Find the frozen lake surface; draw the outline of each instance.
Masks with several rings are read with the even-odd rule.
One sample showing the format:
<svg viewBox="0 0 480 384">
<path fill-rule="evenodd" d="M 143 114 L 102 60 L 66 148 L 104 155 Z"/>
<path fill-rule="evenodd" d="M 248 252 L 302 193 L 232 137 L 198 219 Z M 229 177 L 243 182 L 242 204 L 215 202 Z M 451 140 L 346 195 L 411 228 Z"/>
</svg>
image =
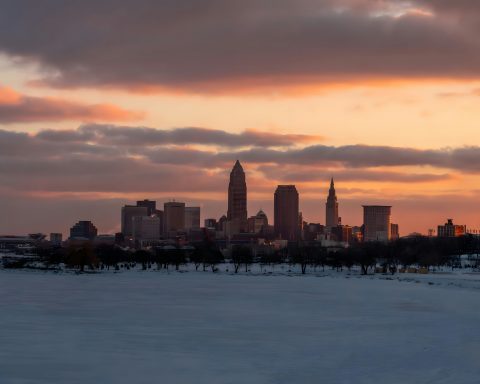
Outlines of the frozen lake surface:
<svg viewBox="0 0 480 384">
<path fill-rule="evenodd" d="M 430 275 L 421 278 L 420 283 L 364 277 L 260 276 L 217 274 L 202 272 L 173 273 L 132 271 L 124 273 L 74 274 L 0 270 L 0 384 L 60 383 L 138 384 L 143 383 L 181 384 L 186 383 L 224 384 L 289 383 L 478 383 L 480 379 L 480 286 L 478 275 L 466 276 L 464 280 Z"/>
</svg>

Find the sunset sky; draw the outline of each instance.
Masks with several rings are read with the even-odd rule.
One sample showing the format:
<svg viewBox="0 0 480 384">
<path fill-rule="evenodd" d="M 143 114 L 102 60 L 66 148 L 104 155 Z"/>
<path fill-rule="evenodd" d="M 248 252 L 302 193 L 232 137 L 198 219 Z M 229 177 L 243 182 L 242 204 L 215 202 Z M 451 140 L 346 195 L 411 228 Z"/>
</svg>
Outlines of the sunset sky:
<svg viewBox="0 0 480 384">
<path fill-rule="evenodd" d="M 92 220 L 103 234 L 120 230 L 120 206 L 142 198 L 156 199 L 160 205 L 172 198 L 202 207 L 202 219 L 226 214 L 228 175 L 235 160 L 240 159 L 247 174 L 249 216 L 263 208 L 273 222 L 273 193 L 277 184 L 295 184 L 300 194 L 300 205 L 305 221 L 325 223 L 325 205 L 330 177 L 334 176 L 343 224 L 362 225 L 362 204 L 392 204 L 392 220 L 400 225 L 401 236 L 414 231 L 425 233 L 450 218 L 473 229 L 480 228 L 479 204 L 480 184 L 480 2 L 476 0 L 270 0 L 100 0 L 68 1 L 0 0 L 0 234 L 21 234 L 29 232 L 64 232 L 79 219 Z"/>
</svg>

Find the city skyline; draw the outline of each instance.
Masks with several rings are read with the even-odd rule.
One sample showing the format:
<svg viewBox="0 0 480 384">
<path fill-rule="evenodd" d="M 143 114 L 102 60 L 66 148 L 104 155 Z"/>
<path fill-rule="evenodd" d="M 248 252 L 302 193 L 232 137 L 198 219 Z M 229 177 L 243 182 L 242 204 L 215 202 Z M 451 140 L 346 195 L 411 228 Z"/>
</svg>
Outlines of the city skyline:
<svg viewBox="0 0 480 384">
<path fill-rule="evenodd" d="M 246 208 L 247 198 L 247 190 L 246 175 L 238 158 L 231 169 L 228 187 L 227 214 L 218 218 L 205 216 L 202 228 L 201 207 L 187 207 L 185 203 L 173 200 L 164 202 L 164 210 L 157 210 L 157 202 L 146 199 L 137 201 L 136 205 L 126 205 L 121 208 L 121 231 L 115 233 L 115 238 L 120 234 L 124 240 L 153 241 L 184 236 L 188 239 L 191 230 L 200 234 L 202 229 L 216 231 L 220 240 L 245 235 L 270 237 L 274 235 L 277 239 L 290 241 L 309 240 L 310 234 L 322 235 L 324 241 L 342 242 L 349 243 L 353 241 L 376 241 L 387 242 L 400 239 L 399 224 L 391 222 L 392 206 L 363 205 L 363 224 L 342 223 L 339 213 L 339 205 L 332 176 L 325 206 L 325 222 L 309 222 L 299 209 L 300 196 L 295 185 L 278 185 L 273 195 L 274 209 L 274 225 L 268 226 L 268 217 L 261 208 L 256 215 L 249 216 Z M 438 232 L 433 228 L 428 229 L 428 236 L 455 237 L 467 234 L 478 234 L 479 232 L 464 225 L 453 225 L 453 219 L 447 219 L 447 223 L 437 226 Z M 83 228 L 76 232 L 91 233 L 85 225 L 94 226 L 90 221 L 79 221 L 70 231 L 70 238 L 90 238 L 90 234 L 86 236 L 72 235 L 75 228 Z M 49 237 L 56 239 L 62 233 L 52 232 Z M 414 232 L 404 237 L 416 236 L 419 234 Z"/>
<path fill-rule="evenodd" d="M 186 202 L 174 201 L 164 202 L 163 210 L 157 208 L 157 202 L 146 199 L 137 201 L 135 205 L 124 205 L 121 209 L 121 232 L 97 236 L 97 229 L 91 221 L 80 221 L 71 228 L 68 240 L 73 242 L 89 240 L 97 243 L 106 241 L 140 248 L 152 246 L 168 240 L 177 242 L 184 241 L 196 243 L 200 239 L 210 241 L 214 239 L 219 242 L 240 241 L 250 243 L 255 240 L 289 242 L 316 242 L 325 246 L 347 247 L 352 244 L 364 241 L 379 241 L 385 243 L 399 239 L 399 225 L 391 223 L 391 207 L 371 206 L 363 206 L 364 214 L 362 225 L 343 224 L 338 214 L 339 206 L 332 176 L 326 204 L 326 215 L 324 223 L 309 222 L 299 209 L 300 196 L 295 185 L 278 185 L 273 195 L 274 207 L 273 226 L 262 208 L 255 215 L 249 216 L 247 210 L 247 177 L 238 158 L 231 169 L 228 186 L 227 214 L 218 218 L 204 217 L 204 226 L 201 226 L 201 207 L 186 206 Z M 446 227 L 438 226 L 439 233 L 445 229 L 446 233 L 459 235 L 461 226 L 454 230 L 450 218 Z M 55 232 L 50 234 L 51 243 L 60 243 L 63 234 Z M 43 237 L 41 233 L 28 236 Z"/>
<path fill-rule="evenodd" d="M 168 2 L 121 2 L 114 5 L 121 11 L 112 14 L 110 0 L 101 5 L 89 1 L 68 4 L 46 1 L 41 9 L 29 0 L 5 3 L 0 20 L 6 29 L 0 38 L 0 154 L 0 207 L 9 220 L 0 220 L 0 232 L 21 234 L 44 228 L 55 233 L 82 215 L 93 218 L 102 232 L 116 232 L 116 207 L 144 198 L 163 202 L 174 198 L 201 206 L 207 217 L 223 215 L 224 181 L 232 162 L 240 158 L 249 174 L 248 212 L 256 212 L 262 207 L 270 218 L 274 216 L 270 193 L 280 184 L 295 184 L 302 196 L 300 210 L 309 213 L 309 221 L 321 222 L 324 216 L 325 181 L 332 176 L 340 183 L 337 191 L 342 197 L 342 219 L 346 222 L 361 222 L 361 204 L 394 205 L 403 232 L 426 232 L 449 216 L 471 228 L 480 228 L 480 218 L 474 208 L 478 202 L 480 175 L 476 160 L 480 154 L 477 129 L 479 88 L 476 33 L 476 6 L 463 2 L 399 1 L 284 1 L 274 11 L 263 2 L 231 1 L 228 6 L 213 0 L 176 7 Z M 171 45 L 170 36 L 185 36 L 183 41 Z M 89 36 L 84 43 L 77 36 Z M 98 18 L 89 17 L 93 10 Z"/>
<path fill-rule="evenodd" d="M 225 209 L 220 208 L 217 216 L 207 213 L 201 208 L 206 205 L 200 200 L 192 200 L 171 197 L 163 200 L 165 208 L 170 205 L 180 205 L 189 209 L 199 210 L 197 214 L 200 224 L 209 219 L 216 220 L 224 216 L 227 221 L 234 224 L 226 227 L 226 233 L 232 234 L 244 232 L 247 227 L 245 222 L 245 230 L 239 227 L 238 220 L 232 219 L 228 220 L 228 212 L 234 204 L 233 196 L 238 200 L 235 204 L 239 207 L 240 216 L 246 215 L 250 217 L 253 212 L 260 212 L 271 218 L 275 218 L 275 197 L 279 188 L 293 187 L 296 192 L 296 185 L 277 185 L 276 190 L 271 199 L 263 201 L 267 209 L 255 208 L 251 212 L 249 207 L 243 212 L 247 200 L 246 195 L 247 185 L 246 176 L 240 161 L 236 160 L 230 174 L 230 181 L 228 185 L 225 202 L 218 201 L 219 205 L 226 204 Z M 298 208 L 299 215 L 306 223 L 323 225 L 327 228 L 331 227 L 327 222 L 336 218 L 339 225 L 343 224 L 349 226 L 360 226 L 365 220 L 364 213 L 360 215 L 359 221 L 353 222 L 340 221 L 339 206 L 333 177 L 331 177 L 326 195 L 326 203 L 323 204 L 324 208 L 323 217 L 318 220 L 310 220 L 310 217 L 317 217 L 316 213 L 308 212 L 306 216 L 302 214 L 302 209 Z M 124 229 L 125 224 L 124 213 L 126 209 L 133 210 L 126 222 L 130 222 L 134 215 L 148 216 L 161 212 L 162 229 L 165 223 L 164 211 L 156 211 L 157 200 L 141 196 L 142 200 L 137 200 L 136 205 L 130 205 L 131 201 L 125 201 L 121 208 L 121 217 L 112 230 L 101 231 L 101 225 L 98 233 L 110 234 L 123 233 L 130 237 L 132 229 Z M 433 223 L 424 231 L 403 232 L 403 235 L 419 233 L 426 235 L 435 234 L 437 223 Z M 68 238 L 68 228 L 64 227 L 51 231 L 45 230 L 44 233 L 60 233 Z M 21 233 L 7 232 L 3 234 L 16 235 L 23 235 L 27 233 L 38 233 L 38 230 Z M 476 229 L 465 225 L 465 232 L 480 233 Z M 95 220 L 91 220 L 84 215 L 80 215 L 75 221 L 89 220 L 96 223 Z M 185 207 L 185 200 L 190 204 L 197 204 L 197 207 Z M 298 193 L 298 206 L 302 208 L 300 193 Z M 359 207 L 351 207 L 359 209 L 366 206 L 362 202 Z M 318 202 L 317 210 L 323 203 Z M 374 204 L 370 206 L 383 206 Z M 130 228 L 133 224 L 127 224 Z M 444 221 L 446 216 L 442 216 Z"/>
<path fill-rule="evenodd" d="M 247 201 L 247 190 L 246 175 L 240 162 L 237 158 L 230 173 L 230 180 L 228 184 L 226 204 L 226 209 L 216 217 L 205 212 L 201 209 L 204 205 L 201 201 L 197 201 L 199 207 L 185 207 L 185 202 L 180 202 L 181 198 L 172 198 L 164 199 L 164 207 L 181 204 L 184 210 L 197 210 L 197 222 L 202 223 L 208 219 L 218 220 L 223 216 L 227 221 L 226 234 L 230 235 L 246 232 L 247 225 L 245 221 L 243 228 L 238 219 L 234 219 L 233 211 L 237 211 L 236 216 L 241 217 L 246 216 L 250 217 L 249 210 L 245 209 Z M 129 223 L 134 215 L 147 216 L 160 214 L 161 229 L 165 231 L 166 217 L 163 211 L 156 210 L 156 199 L 144 199 L 137 201 L 136 205 L 129 205 L 130 201 L 121 207 L 121 219 L 112 230 L 100 231 L 98 233 L 110 234 L 121 233 L 131 236 L 132 229 L 124 229 L 125 225 L 131 228 L 131 224 L 125 224 L 124 210 L 128 209 L 133 211 L 127 219 Z M 339 225 L 343 224 L 349 227 L 362 225 L 365 221 L 365 211 L 362 220 L 355 222 L 342 222 L 339 213 L 339 208 L 333 175 L 330 179 L 324 213 L 323 220 L 309 220 L 312 212 L 308 212 L 306 218 L 302 213 L 302 209 L 298 209 L 300 215 L 305 223 L 324 225 L 327 229 L 332 227 L 331 223 L 335 221 Z M 419 231 L 405 232 L 401 235 L 406 235 L 419 233 L 423 235 L 436 235 L 437 224 L 432 223 L 424 232 Z M 265 206 L 274 205 L 278 190 L 285 187 L 292 187 L 296 190 L 295 185 L 277 185 L 274 195 L 270 202 L 264 200 Z M 68 238 L 68 228 L 58 229 L 54 231 L 43 231 L 46 233 L 61 234 Z M 480 233 L 477 229 L 464 225 L 464 232 L 475 233 Z M 266 217 L 275 218 L 275 206 L 271 211 L 267 209 Z M 7 232 L 3 234 L 16 235 L 23 235 L 27 233 L 36 233 L 40 231 L 29 231 L 22 233 Z M 90 220 L 84 215 L 74 220 Z M 263 208 L 256 208 L 259 213 L 265 215 Z M 300 208 L 302 200 L 299 195 L 297 204 Z M 228 219 L 228 211 L 232 211 L 232 217 Z M 188 229 L 190 225 L 181 226 L 177 229 L 184 228 Z M 391 224 L 397 226 L 397 237 L 398 235 L 398 224 Z M 452 218 L 447 220 L 451 222 Z M 313 217 L 317 217 L 314 213 Z"/>
</svg>

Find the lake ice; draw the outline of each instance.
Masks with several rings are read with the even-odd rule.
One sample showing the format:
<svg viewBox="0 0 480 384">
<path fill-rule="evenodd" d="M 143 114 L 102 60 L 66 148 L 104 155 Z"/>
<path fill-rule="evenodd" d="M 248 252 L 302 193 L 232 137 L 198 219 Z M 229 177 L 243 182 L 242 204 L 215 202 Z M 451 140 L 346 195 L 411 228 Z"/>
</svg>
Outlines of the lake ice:
<svg viewBox="0 0 480 384">
<path fill-rule="evenodd" d="M 480 379 L 480 276 L 465 276 L 465 287 L 461 277 L 454 286 L 445 276 L 425 276 L 419 283 L 366 277 L 277 275 L 273 276 L 217 274 L 209 272 L 166 273 L 158 271 L 84 274 L 0 270 L 0 384 L 49 383 L 167 383 L 220 383 L 478 383 Z"/>
</svg>

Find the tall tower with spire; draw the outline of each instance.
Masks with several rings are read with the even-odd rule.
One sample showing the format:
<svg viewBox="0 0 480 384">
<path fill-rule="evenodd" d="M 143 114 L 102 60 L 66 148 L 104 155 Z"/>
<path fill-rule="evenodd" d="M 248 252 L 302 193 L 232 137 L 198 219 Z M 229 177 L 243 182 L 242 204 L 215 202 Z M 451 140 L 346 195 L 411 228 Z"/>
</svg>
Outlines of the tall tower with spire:
<svg viewBox="0 0 480 384">
<path fill-rule="evenodd" d="M 334 185 L 334 181 L 332 176 L 331 180 L 329 192 L 327 199 L 326 206 L 326 227 L 336 227 L 338 224 L 338 203 Z"/>
<path fill-rule="evenodd" d="M 230 179 L 228 191 L 228 206 L 227 219 L 230 229 L 230 233 L 234 233 L 245 232 L 247 228 L 247 190 L 245 174 L 240 162 L 237 160 L 230 174 Z"/>
</svg>

